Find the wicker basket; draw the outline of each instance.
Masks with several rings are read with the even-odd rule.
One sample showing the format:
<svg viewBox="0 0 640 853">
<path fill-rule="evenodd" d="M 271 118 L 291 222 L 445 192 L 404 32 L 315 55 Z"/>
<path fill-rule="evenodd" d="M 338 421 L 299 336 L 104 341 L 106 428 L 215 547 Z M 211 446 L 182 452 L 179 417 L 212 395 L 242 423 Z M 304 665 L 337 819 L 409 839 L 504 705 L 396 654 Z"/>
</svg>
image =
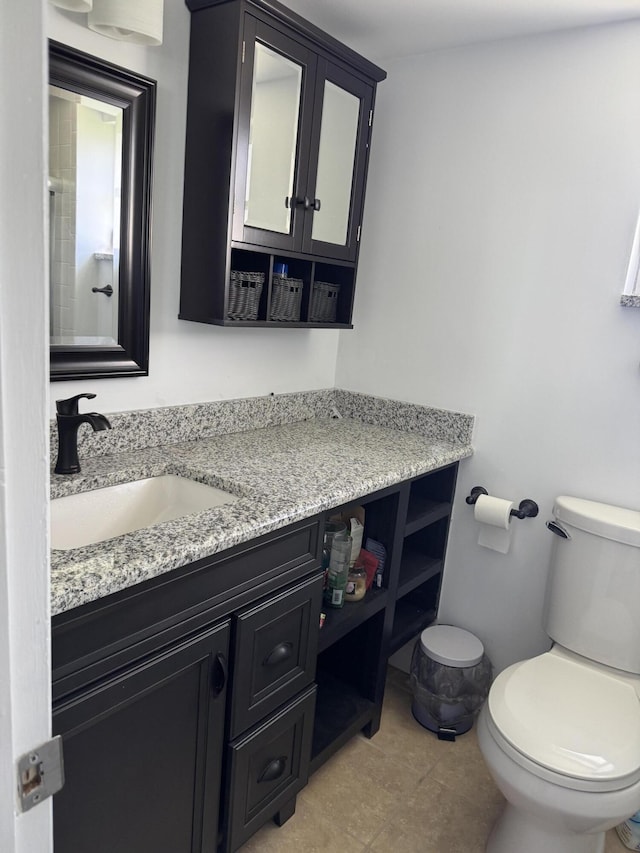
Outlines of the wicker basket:
<svg viewBox="0 0 640 853">
<path fill-rule="evenodd" d="M 270 320 L 296 322 L 300 320 L 300 316 L 303 281 L 295 278 L 291 278 L 278 274 L 274 274 L 272 280 L 272 290 L 270 316 Z"/>
<path fill-rule="evenodd" d="M 331 323 L 336 321 L 337 305 L 340 288 L 340 284 L 333 284 L 319 281 L 315 281 L 312 288 L 311 301 L 309 319 L 312 322 L 318 322 Z"/>
<path fill-rule="evenodd" d="M 264 273 L 254 272 L 244 272 L 232 270 L 230 274 L 230 281 L 227 317 L 234 320 L 256 320 L 258 316 L 259 305 L 265 277 Z"/>
</svg>

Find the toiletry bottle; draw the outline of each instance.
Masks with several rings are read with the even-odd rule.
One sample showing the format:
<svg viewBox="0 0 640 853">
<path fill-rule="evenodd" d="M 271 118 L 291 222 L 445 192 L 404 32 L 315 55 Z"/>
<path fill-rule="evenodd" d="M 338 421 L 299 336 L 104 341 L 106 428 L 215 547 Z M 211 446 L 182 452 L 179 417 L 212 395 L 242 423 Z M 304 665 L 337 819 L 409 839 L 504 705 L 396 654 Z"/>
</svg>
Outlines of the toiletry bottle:
<svg viewBox="0 0 640 853">
<path fill-rule="evenodd" d="M 355 602 L 359 601 L 365 596 L 366 592 L 367 577 L 364 563 L 359 559 L 349 568 L 347 583 L 344 597 L 346 602 Z"/>
<path fill-rule="evenodd" d="M 322 568 L 325 573 L 325 581 L 329 566 L 331 550 L 334 537 L 347 535 L 347 527 L 345 523 L 341 522 L 327 521 L 324 526 L 322 561 Z"/>
<path fill-rule="evenodd" d="M 636 812 L 635 814 L 616 827 L 616 831 L 623 844 L 629 849 L 635 851 L 640 851 L 640 812 Z"/>
<path fill-rule="evenodd" d="M 343 607 L 345 590 L 348 576 L 352 541 L 350 536 L 346 534 L 334 536 L 331 549 L 330 560 L 328 572 L 327 587 L 325 591 L 325 602 L 329 607 L 339 608 Z"/>
</svg>

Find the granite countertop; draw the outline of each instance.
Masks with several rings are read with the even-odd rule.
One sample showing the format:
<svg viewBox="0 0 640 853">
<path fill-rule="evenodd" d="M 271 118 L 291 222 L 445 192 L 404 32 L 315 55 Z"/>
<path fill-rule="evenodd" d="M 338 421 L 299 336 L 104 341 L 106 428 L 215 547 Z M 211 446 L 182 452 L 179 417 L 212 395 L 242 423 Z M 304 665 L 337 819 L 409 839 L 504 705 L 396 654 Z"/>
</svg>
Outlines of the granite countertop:
<svg viewBox="0 0 640 853">
<path fill-rule="evenodd" d="M 53 615 L 102 597 L 346 502 L 469 456 L 473 452 L 469 442 L 438 441 L 417 432 L 410 432 L 343 417 L 321 417 L 299 422 L 271 426 L 196 440 L 82 458 L 82 473 L 70 477 L 52 476 L 51 494 L 56 497 L 166 473 L 182 475 L 231 492 L 239 497 L 239 501 L 70 551 L 54 550 L 51 555 L 51 606 Z"/>
</svg>

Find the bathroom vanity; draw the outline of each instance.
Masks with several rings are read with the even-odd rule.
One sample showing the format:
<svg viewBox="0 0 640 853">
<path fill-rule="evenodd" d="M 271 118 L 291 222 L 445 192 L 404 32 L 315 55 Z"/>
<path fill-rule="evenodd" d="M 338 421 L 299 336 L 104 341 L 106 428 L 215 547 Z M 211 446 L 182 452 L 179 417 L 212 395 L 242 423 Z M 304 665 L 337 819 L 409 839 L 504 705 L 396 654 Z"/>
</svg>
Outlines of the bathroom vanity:
<svg viewBox="0 0 640 853">
<path fill-rule="evenodd" d="M 243 495 L 233 504 L 74 551 L 53 552 L 53 730 L 63 738 L 66 784 L 54 799 L 56 853 L 152 850 L 156 853 L 236 850 L 269 818 L 282 822 L 294 813 L 296 796 L 313 771 L 359 730 L 371 736 L 378 730 L 388 656 L 433 620 L 436 610 L 458 462 L 472 451 L 467 443 L 427 440 L 425 436 L 344 418 L 318 419 L 86 460 L 81 481 L 54 479 L 54 494 L 162 469 L 208 481 L 215 469 L 217 484 Z M 320 562 L 324 519 L 354 504 L 365 507 L 365 535 L 383 543 L 388 553 L 381 587 L 337 611 L 323 608 Z M 183 556 L 199 529 L 208 555 L 189 560 Z M 327 613 L 323 628 L 318 628 L 321 608 Z M 226 547 L 237 535 L 243 540 Z"/>
</svg>

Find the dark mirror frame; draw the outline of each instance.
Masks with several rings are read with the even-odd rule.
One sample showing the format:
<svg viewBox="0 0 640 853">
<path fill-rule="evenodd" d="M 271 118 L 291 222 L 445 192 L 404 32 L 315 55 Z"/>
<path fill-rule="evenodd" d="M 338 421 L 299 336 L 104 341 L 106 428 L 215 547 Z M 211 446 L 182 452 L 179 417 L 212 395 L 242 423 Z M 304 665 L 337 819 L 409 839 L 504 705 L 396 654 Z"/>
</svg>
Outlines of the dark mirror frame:
<svg viewBox="0 0 640 853">
<path fill-rule="evenodd" d="M 50 346 L 50 380 L 86 379 L 148 375 L 152 167 L 156 93 L 155 81 L 60 43 L 49 40 L 49 80 L 50 84 L 121 107 L 123 111 L 122 185 L 120 239 L 118 342 L 115 346 Z"/>
</svg>

